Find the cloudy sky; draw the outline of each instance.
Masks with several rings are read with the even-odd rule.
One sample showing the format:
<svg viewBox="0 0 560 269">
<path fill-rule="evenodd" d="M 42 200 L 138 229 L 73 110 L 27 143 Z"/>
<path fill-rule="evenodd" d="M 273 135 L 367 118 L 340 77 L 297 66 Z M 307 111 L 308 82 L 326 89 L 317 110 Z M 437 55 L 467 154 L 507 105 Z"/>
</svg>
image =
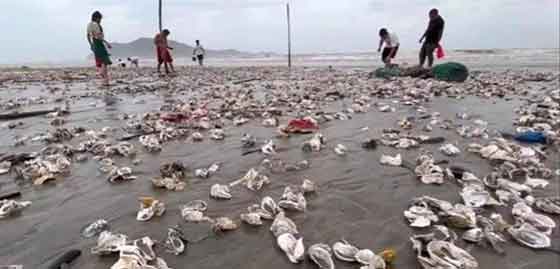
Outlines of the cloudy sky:
<svg viewBox="0 0 560 269">
<path fill-rule="evenodd" d="M 427 25 L 427 11 L 433 7 L 438 7 L 446 20 L 445 47 L 450 48 L 559 48 L 559 0 L 284 0 L 164 0 L 164 26 L 172 30 L 172 39 L 190 43 L 195 39 L 201 39 L 207 48 L 229 48 L 253 52 L 265 51 L 282 52 L 286 50 L 287 31 L 284 4 L 289 1 L 292 7 L 293 47 L 296 53 L 325 52 L 362 52 L 375 50 L 378 41 L 377 32 L 382 25 L 399 34 L 403 48 L 415 49 L 418 45 L 417 40 Z M 0 42 L 0 63 L 12 63 L 32 61 L 63 61 L 84 59 L 89 52 L 85 36 L 85 29 L 93 10 L 100 10 L 104 15 L 103 23 L 107 39 L 113 42 L 128 42 L 140 37 L 153 37 L 157 27 L 157 0 L 0 0 L 2 35 L 3 42 Z"/>
</svg>

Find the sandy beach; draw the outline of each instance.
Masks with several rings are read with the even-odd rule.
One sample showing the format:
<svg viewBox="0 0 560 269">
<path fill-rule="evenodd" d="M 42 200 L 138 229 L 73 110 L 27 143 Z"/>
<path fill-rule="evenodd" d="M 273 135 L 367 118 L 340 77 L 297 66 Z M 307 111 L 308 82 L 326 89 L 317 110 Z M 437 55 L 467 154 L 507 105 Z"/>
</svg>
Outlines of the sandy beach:
<svg viewBox="0 0 560 269">
<path fill-rule="evenodd" d="M 126 157 L 75 151 L 68 155 L 69 171 L 42 185 L 36 185 L 29 179 L 18 179 L 15 171 L 0 175 L 0 194 L 21 191 L 23 200 L 33 202 L 20 213 L 0 220 L 0 265 L 22 265 L 26 268 L 42 268 L 63 252 L 74 248 L 83 251 L 72 268 L 110 268 L 118 259 L 118 254 L 100 257 L 89 252 L 97 243 L 97 237 L 83 238 L 81 228 L 98 219 L 108 220 L 111 231 L 126 234 L 131 240 L 147 236 L 158 242 L 155 251 L 172 268 L 318 268 L 307 258 L 299 265 L 290 263 L 269 230 L 271 221 L 264 221 L 264 226 L 254 227 L 241 223 L 239 216 L 252 204 L 259 203 L 265 195 L 279 201 L 286 186 L 299 186 L 304 178 L 312 180 L 318 187 L 317 193 L 306 195 L 307 205 L 305 212 L 287 212 L 297 226 L 306 248 L 316 243 L 332 244 L 343 239 L 378 253 L 387 248 L 395 249 L 397 257 L 390 268 L 420 268 L 409 239 L 412 235 L 430 232 L 430 228 L 412 228 L 403 216 L 413 198 L 427 195 L 453 203 L 461 203 L 461 184 L 448 178 L 442 185 L 423 184 L 408 168 L 380 165 L 380 156 L 401 154 L 404 161 L 415 164 L 419 155 L 428 150 L 436 160 L 448 160 L 441 167 L 460 166 L 482 179 L 501 166 L 467 150 L 472 143 L 487 145 L 502 132 L 516 133 L 521 109 L 556 93 L 560 85 L 557 50 L 497 52 L 493 54 L 458 52 L 449 59 L 465 62 L 471 69 L 471 76 L 465 83 L 448 83 L 431 79 L 399 78 L 388 80 L 369 77 L 377 61 L 374 55 L 360 55 L 356 58 L 322 55 L 302 57 L 291 71 L 281 65 L 284 59 L 210 60 L 204 69 L 180 64 L 176 76 L 159 78 L 147 61 L 138 69 L 112 69 L 112 86 L 108 89 L 100 87 L 93 68 L 11 68 L 0 72 L 0 114 L 61 108 L 70 113 L 0 121 L 0 158 L 17 153 L 45 152 L 45 146 L 63 145 L 76 149 L 86 141 L 104 141 L 104 147 L 119 144 L 118 139 L 129 134 L 133 122 L 158 122 L 168 129 L 157 129 L 162 151 L 149 152 L 137 136 L 129 140 L 136 154 Z M 550 236 L 555 251 L 531 249 L 519 244 L 510 236 L 505 236 L 504 255 L 496 253 L 487 243 L 471 244 L 459 239 L 455 243 L 476 258 L 480 268 L 557 268 L 560 263 L 559 229 L 557 225 Z M 280 125 L 309 115 L 317 120 L 326 145 L 318 152 L 302 152 L 302 144 L 314 134 L 293 134 L 288 137 L 280 137 L 276 126 L 264 126 L 262 121 L 276 117 Z M 193 224 L 181 219 L 180 205 L 199 199 L 208 202 L 207 215 L 212 218 L 228 217 L 240 224 L 237 230 L 215 234 L 208 223 Z M 445 138 L 445 142 L 403 149 L 380 144 L 376 149 L 367 150 L 362 147 L 364 140 L 381 138 L 390 128 L 405 134 Z M 218 200 L 208 197 L 213 184 L 227 184 L 244 176 L 252 168 L 257 168 L 271 180 L 257 192 L 240 185 L 231 188 L 232 200 Z M 555 174 L 546 179 L 548 187 L 531 192 L 535 198 L 560 196 L 558 144 L 543 146 L 521 144 L 527 147 L 537 147 L 546 154 L 539 161 Z M 187 166 L 184 192 L 154 188 L 151 180 L 159 176 L 161 164 L 176 161 Z M 191 242 L 211 234 L 208 239 L 188 245 L 183 255 L 169 254 L 161 244 L 165 240 L 168 228 L 176 225 Z M 136 221 L 140 196 L 152 196 L 166 204 L 167 212 L 146 222 Z M 114 183 L 107 182 L 108 175 L 100 170 L 102 157 L 111 159 L 116 167 L 130 167 L 136 180 Z M 241 140 L 244 134 L 250 134 L 257 139 L 256 149 L 270 139 L 276 146 L 278 153 L 268 156 L 259 152 L 245 155 Z M 482 208 L 476 213 L 486 216 L 498 212 L 509 224 L 514 222 L 509 205 Z M 195 169 L 207 167 L 219 163 L 219 170 L 207 179 L 194 176 Z M 475 127 L 481 122 L 487 123 L 481 136 L 474 136 L 456 131 L 463 126 Z M 160 118 L 170 112 L 187 114 L 188 122 L 169 122 Z M 462 151 L 456 156 L 446 156 L 439 147 L 450 142 Z M 74 135 L 54 141 L 44 139 L 58 129 L 65 129 Z M 310 168 L 296 170 L 284 169 L 287 165 L 308 159 Z M 201 127 L 192 113 L 203 108 L 207 128 Z M 211 128 L 224 130 L 225 138 L 217 141 L 210 138 Z M 336 268 L 358 268 L 359 264 L 337 261 Z M 332 151 L 340 143 L 348 149 L 342 157 Z M 415 62 L 414 55 L 403 54 L 402 62 Z M 198 142 L 192 139 L 193 132 L 200 132 L 204 138 Z M 559 136 L 560 125 L 553 125 L 549 131 Z M 558 226 L 560 215 L 548 215 Z M 235 125 L 233 121 L 246 118 L 246 123 Z M 465 229 L 451 229 L 461 236 Z M 271 166 L 263 165 L 263 159 L 270 159 Z M 553 98 L 550 103 L 558 105 L 559 100 Z M 391 109 L 380 112 L 385 105 Z M 80 154 L 87 160 L 78 161 Z"/>
</svg>

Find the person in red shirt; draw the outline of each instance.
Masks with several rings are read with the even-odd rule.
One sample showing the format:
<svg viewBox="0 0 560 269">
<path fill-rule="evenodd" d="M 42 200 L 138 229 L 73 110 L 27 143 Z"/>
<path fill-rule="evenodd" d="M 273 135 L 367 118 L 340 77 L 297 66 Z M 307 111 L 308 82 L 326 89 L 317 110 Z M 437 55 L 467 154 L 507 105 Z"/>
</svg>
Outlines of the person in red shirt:
<svg viewBox="0 0 560 269">
<path fill-rule="evenodd" d="M 171 32 L 165 28 L 163 31 L 159 33 L 155 36 L 154 41 L 156 48 L 158 65 L 157 68 L 157 72 L 160 73 L 161 65 L 163 64 L 165 69 L 165 73 L 169 75 L 169 67 L 174 74 L 175 71 L 173 65 L 173 60 L 171 54 L 169 50 L 174 50 L 170 46 L 169 48 L 167 38 Z"/>
</svg>

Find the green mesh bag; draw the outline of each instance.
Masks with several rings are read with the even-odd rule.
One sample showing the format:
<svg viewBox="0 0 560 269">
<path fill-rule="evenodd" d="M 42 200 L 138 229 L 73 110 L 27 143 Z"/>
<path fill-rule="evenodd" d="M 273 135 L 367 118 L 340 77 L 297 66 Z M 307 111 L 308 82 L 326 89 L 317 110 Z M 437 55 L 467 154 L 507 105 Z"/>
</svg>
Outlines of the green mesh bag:
<svg viewBox="0 0 560 269">
<path fill-rule="evenodd" d="M 382 67 L 375 70 L 375 77 L 380 78 L 388 78 L 400 76 L 401 72 L 401 70 L 397 67 L 390 68 L 384 67 Z"/>
<path fill-rule="evenodd" d="M 464 65 L 456 62 L 450 62 L 433 66 L 432 73 L 435 79 L 444 81 L 459 82 L 464 82 L 468 78 L 469 74 L 468 68 Z"/>
</svg>

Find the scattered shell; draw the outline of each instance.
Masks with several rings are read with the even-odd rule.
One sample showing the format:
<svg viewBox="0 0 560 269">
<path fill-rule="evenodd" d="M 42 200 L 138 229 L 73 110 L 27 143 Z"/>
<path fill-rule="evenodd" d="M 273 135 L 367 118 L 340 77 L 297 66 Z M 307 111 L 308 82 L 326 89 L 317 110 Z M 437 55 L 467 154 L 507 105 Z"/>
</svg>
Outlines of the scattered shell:
<svg viewBox="0 0 560 269">
<path fill-rule="evenodd" d="M 457 155 L 461 152 L 459 148 L 458 148 L 452 144 L 446 144 L 441 147 L 440 146 L 440 151 L 445 154 L 449 156 L 453 156 Z"/>
<path fill-rule="evenodd" d="M 292 263 L 296 264 L 302 261 L 304 257 L 305 249 L 303 242 L 303 238 L 301 237 L 296 239 L 296 237 L 289 233 L 284 233 L 277 237 L 277 243 L 280 248 L 284 251 L 288 258 Z"/>
<path fill-rule="evenodd" d="M 32 204 L 32 202 L 28 201 L 3 200 L 0 200 L 0 219 L 19 213 Z"/>
<path fill-rule="evenodd" d="M 283 194 L 278 204 L 279 207 L 290 210 L 305 211 L 307 203 L 304 195 L 302 191 L 295 190 L 288 186 L 284 190 Z"/>
<path fill-rule="evenodd" d="M 323 269 L 334 269 L 335 267 L 334 262 L 332 258 L 331 250 L 329 246 L 325 244 L 316 244 L 311 246 L 308 250 L 308 254 L 313 262 L 320 268 Z"/>
<path fill-rule="evenodd" d="M 240 215 L 240 219 L 244 222 L 250 225 L 257 226 L 259 226 L 263 224 L 262 220 L 261 219 L 261 215 L 258 213 L 252 212 L 254 213 L 245 213 Z"/>
<path fill-rule="evenodd" d="M 267 142 L 261 148 L 261 152 L 266 155 L 274 155 L 277 153 L 276 150 L 276 146 L 272 140 L 271 140 Z"/>
<path fill-rule="evenodd" d="M 380 163 L 384 165 L 395 166 L 401 166 L 402 164 L 402 158 L 400 154 L 398 154 L 394 157 L 392 157 L 388 155 L 382 155 L 380 161 Z"/>
<path fill-rule="evenodd" d="M 322 134 L 318 133 L 317 133 L 309 140 L 303 143 L 302 150 L 306 152 L 316 152 L 320 151 L 325 143 L 324 142 L 324 138 Z"/>
<path fill-rule="evenodd" d="M 212 229 L 216 232 L 221 232 L 230 231 L 234 230 L 238 228 L 238 225 L 232 220 L 226 217 L 220 217 L 215 220 L 212 226 Z"/>
<path fill-rule="evenodd" d="M 231 199 L 232 197 L 228 186 L 226 185 L 214 184 L 211 188 L 210 192 L 210 196 L 213 198 L 218 199 Z"/>
<path fill-rule="evenodd" d="M 173 178 L 166 177 L 162 178 L 154 178 L 151 180 L 154 186 L 158 188 L 165 188 L 172 191 L 182 191 L 186 188 L 186 183 L 176 178 Z"/>
<path fill-rule="evenodd" d="M 560 215 L 560 196 L 557 196 L 553 197 L 549 197 L 537 198 L 535 201 L 535 207 L 540 210 L 547 213 L 552 214 Z"/>
<path fill-rule="evenodd" d="M 168 228 L 167 238 L 166 239 L 164 244 L 168 251 L 174 254 L 174 255 L 178 255 L 184 252 L 185 248 L 185 245 L 182 238 L 183 238 L 183 234 L 178 229 L 172 228 Z"/>
<path fill-rule="evenodd" d="M 137 214 L 137 220 L 140 221 L 146 221 L 150 220 L 153 216 L 162 216 L 166 210 L 165 205 L 164 203 L 152 197 L 141 197 L 140 199 L 141 205 L 140 209 Z"/>
<path fill-rule="evenodd" d="M 81 229 L 81 235 L 86 238 L 90 238 L 98 235 L 102 232 L 106 230 L 109 230 L 109 225 L 107 221 L 103 219 L 99 219 L 85 226 Z"/>
<path fill-rule="evenodd" d="M 538 249 L 547 248 L 551 246 L 551 240 L 546 234 L 539 231 L 533 226 L 527 223 L 516 225 L 509 228 L 507 230 L 516 241 L 523 245 L 527 246 L 531 248 Z"/>
<path fill-rule="evenodd" d="M 114 234 L 108 231 L 103 231 L 99 236 L 97 241 L 97 245 L 91 249 L 92 254 L 99 255 L 106 255 L 120 251 L 121 247 L 125 245 L 127 241 L 127 236 L 122 234 Z"/>
<path fill-rule="evenodd" d="M 344 240 L 342 240 L 335 243 L 332 248 L 335 257 L 342 261 L 353 262 L 357 261 L 356 260 L 356 255 L 359 251 L 359 249 L 351 244 Z"/>
<path fill-rule="evenodd" d="M 302 183 L 301 188 L 304 193 L 304 194 L 316 192 L 317 190 L 317 188 L 314 182 L 308 179 L 304 179 Z"/>
<path fill-rule="evenodd" d="M 210 138 L 214 140 L 223 140 L 225 137 L 225 133 L 223 129 L 212 129 L 210 132 Z"/>
<path fill-rule="evenodd" d="M 468 230 L 463 234 L 462 238 L 464 240 L 471 243 L 476 243 L 481 242 L 484 236 L 483 234 L 483 230 L 479 228 L 473 228 Z"/>
<path fill-rule="evenodd" d="M 346 154 L 348 150 L 345 146 L 341 144 L 337 144 L 337 145 L 334 149 L 334 151 L 337 155 L 342 156 L 346 155 Z"/>
<path fill-rule="evenodd" d="M 285 216 L 285 213 L 281 211 L 276 216 L 270 228 L 270 231 L 275 235 L 273 236 L 278 237 L 281 235 L 286 233 L 293 234 L 298 234 L 297 226 L 295 224 L 292 220 Z"/>
</svg>

